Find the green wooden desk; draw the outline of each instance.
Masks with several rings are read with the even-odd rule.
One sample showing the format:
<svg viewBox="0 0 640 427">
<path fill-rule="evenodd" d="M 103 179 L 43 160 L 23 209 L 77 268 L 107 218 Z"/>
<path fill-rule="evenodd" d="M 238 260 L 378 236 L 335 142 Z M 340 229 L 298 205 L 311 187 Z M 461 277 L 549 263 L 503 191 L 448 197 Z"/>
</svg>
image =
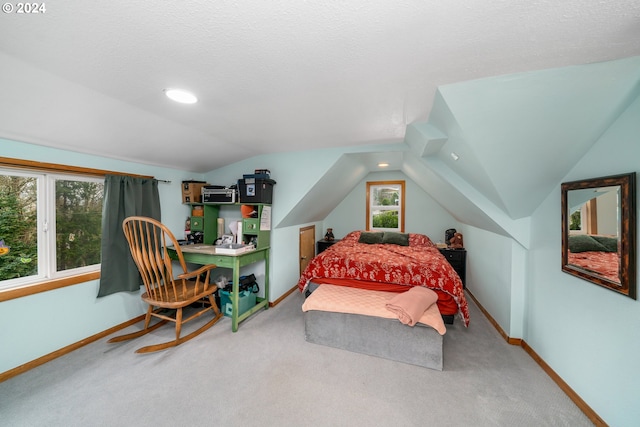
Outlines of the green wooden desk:
<svg viewBox="0 0 640 427">
<path fill-rule="evenodd" d="M 233 283 L 231 299 L 232 305 L 232 331 L 237 332 L 239 323 L 257 311 L 263 308 L 268 310 L 269 306 L 269 247 L 268 247 L 236 255 L 224 255 L 182 251 L 185 262 L 202 265 L 213 264 L 219 267 L 229 268 L 233 270 L 232 284 Z M 240 268 L 257 262 L 262 260 L 265 260 L 265 269 L 264 298 L 258 298 L 255 306 L 240 315 L 238 310 L 239 298 L 239 286 Z M 171 259 L 177 259 L 176 250 L 172 248 L 168 248 Z"/>
</svg>

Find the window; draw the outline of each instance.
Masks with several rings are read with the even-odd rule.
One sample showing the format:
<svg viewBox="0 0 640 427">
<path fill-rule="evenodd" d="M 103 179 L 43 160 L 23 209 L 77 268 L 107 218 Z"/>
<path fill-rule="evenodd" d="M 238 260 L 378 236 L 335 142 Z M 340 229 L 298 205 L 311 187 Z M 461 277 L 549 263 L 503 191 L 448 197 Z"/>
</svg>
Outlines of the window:
<svg viewBox="0 0 640 427">
<path fill-rule="evenodd" d="M 367 209 L 366 230 L 393 231 L 404 232 L 405 181 L 379 181 L 375 182 L 367 182 Z"/>
<path fill-rule="evenodd" d="M 75 175 L 53 172 L 45 172 L 27 169 L 0 168 L 0 290 L 88 272 L 100 271 L 101 226 L 103 191 L 103 177 Z"/>
</svg>

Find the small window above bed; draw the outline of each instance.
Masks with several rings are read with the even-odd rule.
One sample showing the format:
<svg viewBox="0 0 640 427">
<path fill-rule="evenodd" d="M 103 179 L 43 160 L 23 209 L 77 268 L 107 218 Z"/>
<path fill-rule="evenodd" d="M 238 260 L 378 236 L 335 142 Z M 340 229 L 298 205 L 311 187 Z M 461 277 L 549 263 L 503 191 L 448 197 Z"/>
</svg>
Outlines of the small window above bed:
<svg viewBox="0 0 640 427">
<path fill-rule="evenodd" d="M 404 232 L 405 181 L 376 181 L 367 183 L 366 229 L 372 231 L 389 231 Z"/>
</svg>

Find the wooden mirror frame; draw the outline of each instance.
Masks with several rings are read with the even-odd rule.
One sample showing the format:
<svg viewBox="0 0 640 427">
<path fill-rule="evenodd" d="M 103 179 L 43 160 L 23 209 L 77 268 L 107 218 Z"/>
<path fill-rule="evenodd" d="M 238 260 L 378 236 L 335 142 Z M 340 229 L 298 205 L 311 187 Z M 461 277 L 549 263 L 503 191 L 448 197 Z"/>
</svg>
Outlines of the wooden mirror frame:
<svg viewBox="0 0 640 427">
<path fill-rule="evenodd" d="M 562 271 L 612 290 L 631 298 L 636 299 L 636 192 L 635 185 L 636 179 L 635 172 L 631 173 L 585 180 L 561 183 L 562 235 Z M 569 243 L 569 233 L 568 192 L 574 190 L 605 187 L 612 187 L 620 186 L 620 196 L 618 200 L 619 220 L 619 238 L 620 282 L 615 282 L 593 271 L 568 263 Z"/>
</svg>

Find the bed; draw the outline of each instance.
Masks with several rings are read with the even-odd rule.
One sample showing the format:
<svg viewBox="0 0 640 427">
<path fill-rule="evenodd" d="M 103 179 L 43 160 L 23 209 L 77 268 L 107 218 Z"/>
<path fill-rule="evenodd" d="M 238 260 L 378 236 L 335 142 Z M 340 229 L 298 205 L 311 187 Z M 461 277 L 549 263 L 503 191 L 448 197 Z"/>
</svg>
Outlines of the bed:
<svg viewBox="0 0 640 427">
<path fill-rule="evenodd" d="M 438 294 L 437 307 L 442 315 L 459 315 L 467 327 L 469 323 L 469 312 L 461 280 L 455 271 L 433 243 L 426 235 L 415 233 L 394 233 L 370 232 L 358 230 L 351 232 L 312 259 L 301 275 L 298 284 L 299 291 L 312 290 L 319 285 L 326 284 L 397 293 L 404 292 L 414 286 L 422 286 L 432 289 Z"/>
<path fill-rule="evenodd" d="M 567 263 L 584 269 L 614 282 L 620 283 L 620 262 L 618 248 L 618 241 L 617 237 L 594 235 L 581 234 L 569 236 L 569 249 Z"/>
</svg>

